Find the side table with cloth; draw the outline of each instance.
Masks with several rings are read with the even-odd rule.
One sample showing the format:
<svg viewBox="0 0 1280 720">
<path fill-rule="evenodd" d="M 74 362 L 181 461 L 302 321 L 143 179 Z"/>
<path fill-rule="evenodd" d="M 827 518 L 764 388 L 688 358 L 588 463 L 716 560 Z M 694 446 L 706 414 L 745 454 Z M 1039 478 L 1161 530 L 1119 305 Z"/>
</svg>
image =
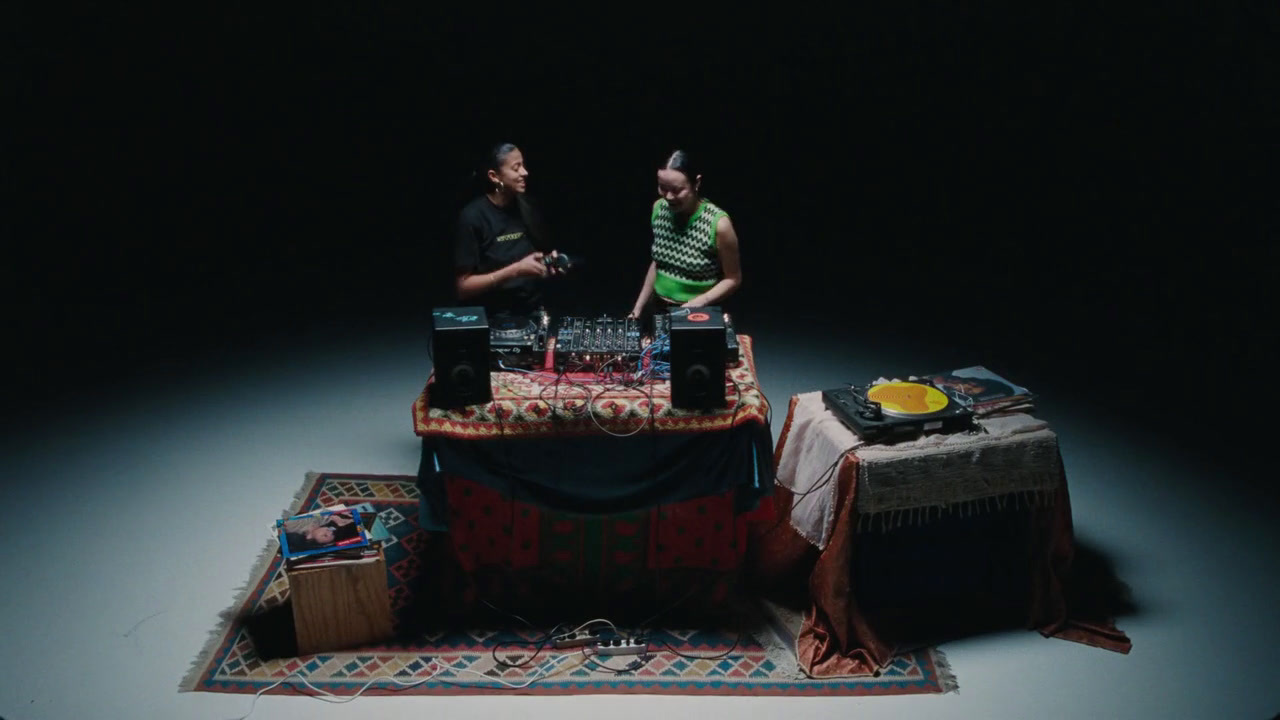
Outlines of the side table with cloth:
<svg viewBox="0 0 1280 720">
<path fill-rule="evenodd" d="M 758 386 L 750 336 L 739 336 L 740 357 L 726 372 L 727 407 L 703 412 L 672 408 L 669 381 L 655 380 L 633 387 L 584 375 L 559 377 L 553 372 L 493 372 L 493 401 L 452 410 L 429 407 L 434 375 L 413 405 L 414 432 L 423 439 L 419 477 L 423 500 L 420 519 L 425 528 L 447 533 L 454 558 L 480 593 L 529 598 L 560 591 L 606 599 L 631 593 L 651 606 L 656 596 L 668 599 L 682 576 L 737 575 L 745 554 L 747 524 L 772 513 L 772 442 L 767 401 Z M 728 592 L 728 584 L 720 582 L 710 594 Z"/>
<path fill-rule="evenodd" d="M 825 408 L 819 391 L 793 396 L 775 453 L 777 484 L 775 503 L 782 518 L 751 538 L 753 579 L 766 586 L 807 584 L 808 604 L 796 649 L 802 666 L 814 677 L 872 674 L 906 650 L 1000 622 L 1017 621 L 1044 634 L 1127 653 L 1130 641 L 1106 618 L 1083 618 L 1068 607 L 1067 590 L 1074 545 L 1067 483 L 1055 433 L 1042 421 L 1022 413 L 982 418 L 981 432 L 932 435 L 893 445 L 867 445 Z"/>
</svg>

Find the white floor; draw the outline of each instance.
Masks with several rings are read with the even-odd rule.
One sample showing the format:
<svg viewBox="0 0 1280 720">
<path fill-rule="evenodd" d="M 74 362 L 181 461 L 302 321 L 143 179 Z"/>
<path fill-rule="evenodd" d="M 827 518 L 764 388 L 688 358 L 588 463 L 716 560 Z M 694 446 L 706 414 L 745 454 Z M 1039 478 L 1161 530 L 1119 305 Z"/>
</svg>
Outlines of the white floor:
<svg viewBox="0 0 1280 720">
<path fill-rule="evenodd" d="M 3 487 L 11 518 L 0 525 L 3 561 L 0 718 L 7 720 L 86 718 L 238 718 L 250 711 L 249 696 L 177 692 L 177 686 L 223 609 L 230 604 L 277 517 L 309 470 L 415 474 L 419 448 L 411 427 L 410 406 L 429 372 L 422 335 L 413 329 L 373 334 L 352 327 L 337 327 L 302 341 L 279 342 L 156 374 L 147 384 L 89 390 L 2 442 Z M 1135 643 L 1127 656 L 1018 631 L 945 644 L 960 692 L 938 696 L 847 699 L 576 696 L 369 697 L 340 706 L 305 697 L 262 697 L 252 718 L 325 718 L 375 713 L 380 718 L 461 717 L 688 717 L 708 713 L 736 717 L 1133 718 L 1270 718 L 1280 711 L 1280 620 L 1274 507 L 1257 507 L 1268 494 L 1222 492 L 1234 480 L 1157 437 L 1100 423 L 1083 399 L 1059 396 L 1042 413 L 1059 432 L 1067 466 L 1078 539 L 1112 559 L 1121 578 L 1132 586 L 1139 611 L 1119 622 Z M 825 361 L 829 343 L 800 349 L 781 338 L 757 337 L 757 358 L 763 387 L 775 404 L 775 440 L 790 394 L 833 386 L 890 359 L 857 354 L 853 365 Z M 934 366 L 908 356 L 912 367 Z"/>
</svg>

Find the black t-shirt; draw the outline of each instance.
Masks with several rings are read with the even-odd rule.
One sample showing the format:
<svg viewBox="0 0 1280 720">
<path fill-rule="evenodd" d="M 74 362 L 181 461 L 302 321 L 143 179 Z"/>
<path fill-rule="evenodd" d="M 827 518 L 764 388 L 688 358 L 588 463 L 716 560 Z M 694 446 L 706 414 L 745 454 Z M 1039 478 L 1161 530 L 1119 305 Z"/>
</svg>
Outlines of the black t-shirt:
<svg viewBox="0 0 1280 720">
<path fill-rule="evenodd" d="M 467 204 L 460 213 L 455 235 L 454 258 L 455 271 L 482 274 L 490 273 L 521 259 L 538 249 L 535 240 L 526 223 L 516 201 L 499 208 L 485 196 L 479 196 Z M 469 299 L 466 303 L 482 305 L 491 316 L 504 313 L 528 314 L 537 310 L 542 302 L 541 278 L 524 276 L 509 280 L 479 296 Z"/>
</svg>

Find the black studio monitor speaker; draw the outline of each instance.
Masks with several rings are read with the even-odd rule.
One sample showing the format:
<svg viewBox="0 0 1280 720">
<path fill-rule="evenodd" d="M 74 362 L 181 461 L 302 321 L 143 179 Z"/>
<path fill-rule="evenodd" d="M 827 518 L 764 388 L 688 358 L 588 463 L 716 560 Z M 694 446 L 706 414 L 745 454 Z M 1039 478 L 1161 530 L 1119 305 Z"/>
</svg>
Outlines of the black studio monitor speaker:
<svg viewBox="0 0 1280 720">
<path fill-rule="evenodd" d="M 488 402 L 492 399 L 489 360 L 490 329 L 484 307 L 451 307 L 432 309 L 431 352 L 435 376 L 428 398 L 430 407 L 453 408 Z"/>
<path fill-rule="evenodd" d="M 703 410 L 726 407 L 725 372 L 727 357 L 725 321 L 721 309 L 717 307 L 679 308 L 670 310 L 669 340 L 671 377 L 671 399 L 675 408 Z"/>
</svg>

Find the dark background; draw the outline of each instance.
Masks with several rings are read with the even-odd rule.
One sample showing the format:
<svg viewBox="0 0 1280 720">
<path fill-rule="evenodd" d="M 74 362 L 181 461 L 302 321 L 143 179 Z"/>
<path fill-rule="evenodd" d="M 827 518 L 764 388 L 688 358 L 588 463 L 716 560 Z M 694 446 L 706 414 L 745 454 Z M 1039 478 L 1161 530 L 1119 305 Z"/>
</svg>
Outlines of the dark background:
<svg viewBox="0 0 1280 720">
<path fill-rule="evenodd" d="M 431 305 L 448 303 L 450 222 L 466 195 L 465 179 L 478 152 L 502 139 L 520 144 L 561 249 L 588 258 L 565 311 L 626 313 L 643 278 L 657 163 L 671 147 L 685 147 L 703 159 L 705 195 L 730 210 L 741 238 L 745 285 L 734 306 L 742 325 L 865 336 L 868 353 L 896 343 L 937 347 L 940 364 L 959 354 L 1038 382 L 1068 367 L 1076 384 L 1152 383 L 1129 393 L 1170 412 L 1207 406 L 1233 422 L 1258 409 L 1252 390 L 1201 391 L 1260 375 L 1269 387 L 1276 265 L 1277 5 L 1163 5 L 1159 10 L 1036 3 L 998 10 L 931 2 L 798 15 L 708 12 L 655 5 L 633 15 L 587 14 L 565 24 L 534 12 L 452 15 L 430 7 L 317 2 L 289 11 L 230 6 L 139 10 L 87 3 L 54 12 L 23 4 L 5 10 L 7 124 L 4 171 L 10 407 L 20 410 L 226 349 L 338 324 L 423 327 Z"/>
</svg>

